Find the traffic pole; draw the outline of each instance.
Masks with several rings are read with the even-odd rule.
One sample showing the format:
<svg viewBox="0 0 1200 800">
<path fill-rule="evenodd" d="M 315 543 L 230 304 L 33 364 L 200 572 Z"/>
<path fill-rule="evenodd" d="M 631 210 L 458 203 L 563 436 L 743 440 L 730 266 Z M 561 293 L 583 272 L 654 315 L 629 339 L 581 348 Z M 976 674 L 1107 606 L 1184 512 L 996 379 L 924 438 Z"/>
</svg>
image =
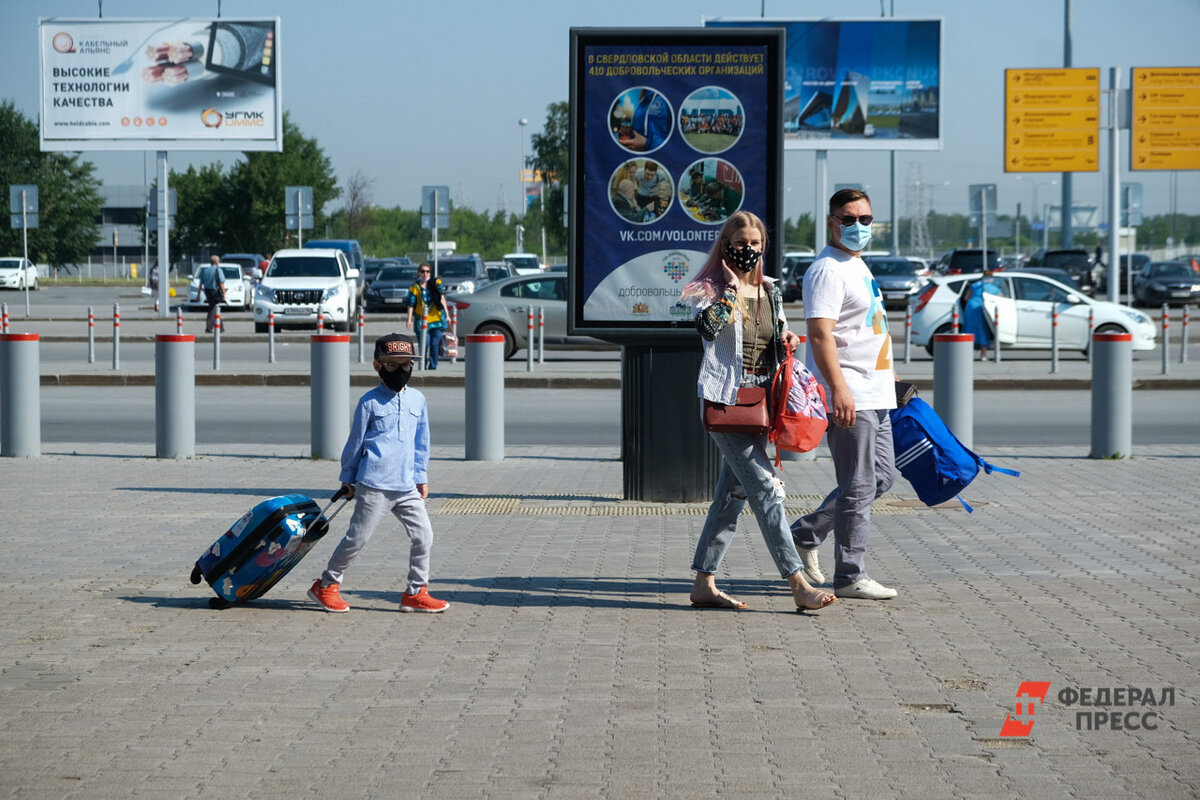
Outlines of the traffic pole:
<svg viewBox="0 0 1200 800">
<path fill-rule="evenodd" d="M 904 350 L 903 363 L 910 364 L 911 333 L 912 323 L 912 312 L 911 307 L 906 308 L 904 324 Z"/>
<path fill-rule="evenodd" d="M 275 350 L 275 316 L 273 311 L 268 311 L 268 363 L 275 363 L 276 359 Z"/>
<path fill-rule="evenodd" d="M 1087 341 L 1091 342 L 1093 338 L 1095 317 L 1094 307 L 1089 307 L 1087 335 Z M 1087 359 L 1090 363 L 1092 360 L 1092 349 L 1089 345 L 1086 352 Z"/>
<path fill-rule="evenodd" d="M 1187 358 L 1188 327 L 1190 320 L 1190 313 L 1188 305 L 1185 304 L 1182 309 L 1181 339 L 1180 354 L 1180 363 L 1187 363 Z"/>
<path fill-rule="evenodd" d="M 3 320 L 0 324 L 0 333 L 4 333 L 6 334 L 10 332 L 10 321 L 7 303 L 5 302 L 0 305 L 0 320 Z"/>
<path fill-rule="evenodd" d="M 998 306 L 994 309 L 993 318 L 994 347 L 993 358 L 993 363 L 997 364 L 1001 363 L 1001 345 L 999 333 L 1000 331 L 1000 311 Z"/>
<path fill-rule="evenodd" d="M 95 363 L 95 345 L 94 330 L 95 326 L 94 311 L 93 307 L 89 305 L 88 310 L 87 330 L 88 338 L 88 364 Z"/>
<path fill-rule="evenodd" d="M 1170 318 L 1168 303 L 1163 303 L 1161 313 L 1162 345 L 1161 374 L 1165 375 L 1169 373 L 1168 358 Z"/>
<path fill-rule="evenodd" d="M 534 362 L 533 354 L 534 346 L 534 310 L 531 304 L 527 310 L 527 336 L 526 340 L 527 360 L 527 371 L 532 372 L 534 368 L 533 366 Z"/>
<path fill-rule="evenodd" d="M 544 341 L 545 319 L 544 306 L 538 306 L 538 364 L 544 364 Z"/>
<path fill-rule="evenodd" d="M 357 363 L 364 363 L 364 359 L 365 313 L 361 305 L 358 309 L 357 342 L 358 351 L 357 356 Z"/>
<path fill-rule="evenodd" d="M 952 333 L 957 334 L 961 333 L 960 324 L 958 303 L 956 302 L 952 308 Z"/>
<path fill-rule="evenodd" d="M 176 335 L 183 335 L 183 315 L 182 308 L 177 307 L 176 318 Z"/>
<path fill-rule="evenodd" d="M 113 312 L 113 339 L 112 362 L 112 370 L 119 370 L 120 321 L 119 303 L 114 303 Z"/>
<path fill-rule="evenodd" d="M 449 307 L 450 319 L 450 328 L 457 342 L 457 304 L 451 303 Z M 451 363 L 457 364 L 458 359 L 458 349 L 456 347 L 451 356 Z"/>
<path fill-rule="evenodd" d="M 215 309 L 214 326 L 213 351 L 213 369 L 217 371 L 220 367 L 220 345 L 223 326 L 221 311 L 221 306 L 218 302 Z"/>
<path fill-rule="evenodd" d="M 1050 372 L 1053 374 L 1059 372 L 1058 343 L 1058 304 L 1053 302 L 1051 314 L 1051 363 Z"/>
</svg>

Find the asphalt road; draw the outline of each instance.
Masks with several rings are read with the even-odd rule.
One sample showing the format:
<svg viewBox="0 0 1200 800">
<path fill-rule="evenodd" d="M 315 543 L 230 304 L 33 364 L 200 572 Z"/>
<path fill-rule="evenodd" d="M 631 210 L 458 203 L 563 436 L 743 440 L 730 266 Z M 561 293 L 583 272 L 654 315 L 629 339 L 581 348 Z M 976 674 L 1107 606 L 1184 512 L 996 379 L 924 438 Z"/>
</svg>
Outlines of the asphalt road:
<svg viewBox="0 0 1200 800">
<path fill-rule="evenodd" d="M 310 445 L 309 391 L 306 387 L 196 387 L 196 443 L 203 445 L 256 443 Z M 601 389 L 509 389 L 505 393 L 505 441 L 515 445 L 619 445 L 621 420 L 620 391 Z M 1090 393 L 1086 391 L 981 391 L 976 393 L 974 442 L 977 448 L 1006 445 L 1078 445 L 1086 450 L 1090 443 Z M 44 387 L 41 391 L 42 443 L 98 442 L 155 443 L 154 387 Z M 1134 444 L 1200 444 L 1200 391 L 1190 390 L 1135 391 L 1133 398 Z M 435 444 L 463 445 L 465 404 L 461 388 L 426 388 Z M 351 389 L 351 408 L 364 389 Z"/>
</svg>

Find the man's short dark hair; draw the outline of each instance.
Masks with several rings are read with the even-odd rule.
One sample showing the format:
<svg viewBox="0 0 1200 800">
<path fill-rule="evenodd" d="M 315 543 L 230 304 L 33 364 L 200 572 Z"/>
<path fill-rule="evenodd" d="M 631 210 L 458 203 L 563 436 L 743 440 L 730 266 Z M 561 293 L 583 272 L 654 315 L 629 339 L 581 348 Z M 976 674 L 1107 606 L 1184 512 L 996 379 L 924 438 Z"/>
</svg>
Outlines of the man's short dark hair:
<svg viewBox="0 0 1200 800">
<path fill-rule="evenodd" d="M 861 199 L 865 199 L 870 204 L 870 199 L 866 192 L 859 189 L 851 188 L 847 188 L 837 191 L 830 199 L 828 213 L 832 215 L 836 209 L 842 208 L 846 205 Z"/>
</svg>

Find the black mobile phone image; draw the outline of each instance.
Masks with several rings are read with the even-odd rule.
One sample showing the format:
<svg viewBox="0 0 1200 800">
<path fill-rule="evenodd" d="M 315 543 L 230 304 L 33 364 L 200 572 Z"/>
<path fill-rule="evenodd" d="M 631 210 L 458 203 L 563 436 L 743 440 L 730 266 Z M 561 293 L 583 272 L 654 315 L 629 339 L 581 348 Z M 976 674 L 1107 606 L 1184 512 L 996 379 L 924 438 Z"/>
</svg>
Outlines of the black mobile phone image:
<svg viewBox="0 0 1200 800">
<path fill-rule="evenodd" d="M 275 23 L 268 21 L 249 21 L 237 22 L 215 21 L 211 24 L 206 61 L 206 68 L 216 73 L 234 76 L 275 87 L 276 79 L 277 45 Z"/>
</svg>

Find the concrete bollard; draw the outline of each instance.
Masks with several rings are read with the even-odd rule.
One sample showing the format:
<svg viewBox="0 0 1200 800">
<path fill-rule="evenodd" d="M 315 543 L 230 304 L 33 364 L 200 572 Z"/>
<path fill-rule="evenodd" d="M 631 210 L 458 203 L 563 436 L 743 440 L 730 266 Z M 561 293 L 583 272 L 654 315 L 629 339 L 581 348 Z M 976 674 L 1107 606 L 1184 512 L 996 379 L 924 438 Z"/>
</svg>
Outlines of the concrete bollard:
<svg viewBox="0 0 1200 800">
<path fill-rule="evenodd" d="M 158 334 L 155 345 L 155 409 L 156 457 L 162 459 L 187 459 L 195 456 L 195 339 L 194 335 L 170 334 Z"/>
<path fill-rule="evenodd" d="M 40 425 L 40 397 L 39 334 L 0 333 L 0 456 L 34 458 L 41 456 Z"/>
<path fill-rule="evenodd" d="M 346 334 L 316 334 L 311 337 L 311 369 L 310 402 L 312 449 L 312 458 L 333 459 L 339 458 L 349 432 L 350 414 L 349 397 L 349 348 L 350 336 Z"/>
<path fill-rule="evenodd" d="M 467 460 L 499 461 L 504 459 L 504 336 L 497 334 L 473 334 L 466 337 L 466 360 L 465 383 L 466 398 L 465 413 L 465 456 Z"/>
<path fill-rule="evenodd" d="M 933 377 L 934 409 L 959 440 L 969 448 L 973 447 L 973 372 L 974 338 L 973 334 L 934 334 L 934 373 Z"/>
<path fill-rule="evenodd" d="M 1098 333 L 1093 335 L 1092 346 L 1091 446 L 1090 458 L 1129 458 L 1132 452 L 1132 333 Z"/>
</svg>

